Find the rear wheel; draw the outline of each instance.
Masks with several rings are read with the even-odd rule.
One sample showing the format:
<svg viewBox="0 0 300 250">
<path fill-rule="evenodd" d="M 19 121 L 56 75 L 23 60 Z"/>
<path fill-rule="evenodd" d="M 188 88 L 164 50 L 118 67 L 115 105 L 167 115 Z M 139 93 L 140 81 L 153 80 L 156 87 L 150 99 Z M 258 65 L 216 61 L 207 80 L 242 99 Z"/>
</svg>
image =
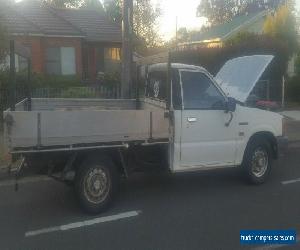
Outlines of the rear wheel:
<svg viewBox="0 0 300 250">
<path fill-rule="evenodd" d="M 247 147 L 242 165 L 245 175 L 249 182 L 253 184 L 260 184 L 264 183 L 267 179 L 270 173 L 272 165 L 272 154 L 271 147 L 268 141 L 263 138 L 256 138 L 251 141 Z"/>
<path fill-rule="evenodd" d="M 119 176 L 117 171 L 115 167 L 109 160 L 92 159 L 83 163 L 77 173 L 75 185 L 80 204 L 84 211 L 92 214 L 96 214 L 105 211 L 112 202 L 116 192 L 119 180 Z"/>
</svg>

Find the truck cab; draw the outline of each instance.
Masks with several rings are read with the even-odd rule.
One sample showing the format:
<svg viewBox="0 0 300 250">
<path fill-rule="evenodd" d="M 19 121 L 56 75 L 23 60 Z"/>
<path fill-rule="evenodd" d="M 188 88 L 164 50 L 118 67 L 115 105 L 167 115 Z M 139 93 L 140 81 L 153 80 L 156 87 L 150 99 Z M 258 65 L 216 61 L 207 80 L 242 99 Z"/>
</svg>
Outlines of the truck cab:
<svg viewBox="0 0 300 250">
<path fill-rule="evenodd" d="M 264 55 L 251 56 L 236 58 L 227 62 L 214 78 L 206 69 L 196 66 L 174 63 L 170 65 L 171 84 L 170 105 L 172 140 L 170 147 L 170 167 L 173 172 L 179 172 L 241 166 L 246 161 L 256 162 L 251 176 L 248 168 L 248 174 L 253 182 L 263 183 L 269 173 L 268 165 L 271 165 L 271 160 L 278 157 L 279 151 L 287 141 L 283 136 L 283 117 L 276 113 L 245 106 L 246 99 L 274 56 Z M 161 102 L 166 102 L 168 97 L 167 92 L 167 63 L 161 63 L 148 66 L 145 94 L 145 98 Z"/>
</svg>

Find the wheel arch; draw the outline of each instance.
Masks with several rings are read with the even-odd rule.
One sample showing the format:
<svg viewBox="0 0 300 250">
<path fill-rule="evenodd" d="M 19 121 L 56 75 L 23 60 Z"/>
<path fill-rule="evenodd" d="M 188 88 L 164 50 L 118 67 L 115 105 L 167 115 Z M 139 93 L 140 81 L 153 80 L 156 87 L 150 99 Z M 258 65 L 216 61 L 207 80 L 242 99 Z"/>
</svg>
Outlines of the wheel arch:
<svg viewBox="0 0 300 250">
<path fill-rule="evenodd" d="M 91 150 L 83 152 L 79 154 L 75 164 L 74 163 L 73 169 L 76 173 L 82 164 L 83 163 L 87 161 L 93 161 L 91 160 L 98 161 L 108 161 L 115 166 L 119 173 L 123 175 L 124 173 L 126 176 L 127 167 L 124 163 L 122 159 L 123 155 L 123 152 L 118 148 L 112 148 L 108 149 L 103 149 Z"/>
<path fill-rule="evenodd" d="M 252 141 L 258 138 L 262 138 L 267 140 L 271 147 L 272 153 L 273 158 L 276 159 L 278 158 L 278 150 L 277 141 L 275 136 L 272 132 L 268 131 L 260 131 L 255 133 L 254 133 L 249 139 L 245 149 L 244 152 L 244 156 L 247 151 L 248 146 L 250 145 Z"/>
</svg>

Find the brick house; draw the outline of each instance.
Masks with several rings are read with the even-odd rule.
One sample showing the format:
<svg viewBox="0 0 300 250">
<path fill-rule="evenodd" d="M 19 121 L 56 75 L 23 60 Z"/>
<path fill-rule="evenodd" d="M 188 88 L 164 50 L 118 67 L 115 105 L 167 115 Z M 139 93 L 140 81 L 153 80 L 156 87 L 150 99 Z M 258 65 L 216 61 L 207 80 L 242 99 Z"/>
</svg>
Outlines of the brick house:
<svg viewBox="0 0 300 250">
<path fill-rule="evenodd" d="M 121 27 L 111 22 L 104 12 L 84 9 L 58 9 L 54 8 L 35 0 L 27 0 L 11 5 L 1 6 L 0 15 L 1 22 L 12 37 L 30 50 L 32 62 L 32 70 L 37 73 L 61 75 L 76 75 L 87 81 L 94 81 L 98 72 L 112 72 L 120 70 L 121 33 Z M 22 68 L 23 63 L 21 58 L 17 58 L 16 62 L 17 68 Z"/>
</svg>

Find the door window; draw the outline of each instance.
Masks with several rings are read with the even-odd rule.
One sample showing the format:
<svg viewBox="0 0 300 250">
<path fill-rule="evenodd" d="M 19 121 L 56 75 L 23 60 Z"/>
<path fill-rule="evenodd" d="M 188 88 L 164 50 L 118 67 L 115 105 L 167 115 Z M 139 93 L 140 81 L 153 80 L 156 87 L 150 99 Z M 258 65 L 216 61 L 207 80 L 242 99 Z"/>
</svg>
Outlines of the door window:
<svg viewBox="0 0 300 250">
<path fill-rule="evenodd" d="M 185 71 L 181 71 L 181 77 L 183 92 L 183 101 L 185 110 L 221 110 L 225 109 L 225 98 L 213 83 L 209 77 L 203 73 L 199 72 Z"/>
</svg>

